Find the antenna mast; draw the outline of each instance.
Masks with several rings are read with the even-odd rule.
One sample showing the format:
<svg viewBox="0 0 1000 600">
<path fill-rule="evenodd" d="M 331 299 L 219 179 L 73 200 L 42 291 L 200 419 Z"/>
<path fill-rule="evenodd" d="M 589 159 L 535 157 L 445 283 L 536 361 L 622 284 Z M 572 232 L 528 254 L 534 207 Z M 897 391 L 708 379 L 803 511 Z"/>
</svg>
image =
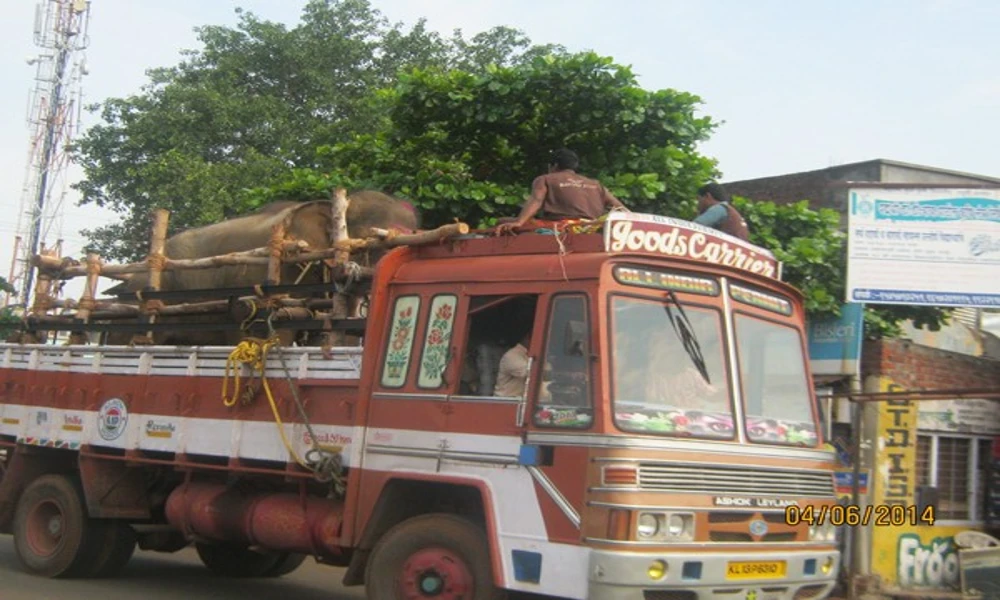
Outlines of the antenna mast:
<svg viewBox="0 0 1000 600">
<path fill-rule="evenodd" d="M 81 80 L 87 73 L 84 51 L 89 44 L 88 30 L 90 11 L 90 0 L 41 0 L 35 9 L 34 42 L 41 50 L 39 55 L 28 60 L 28 64 L 36 66 L 35 84 L 29 104 L 27 120 L 31 134 L 27 167 L 19 210 L 9 281 L 16 291 L 12 294 L 5 294 L 3 306 L 18 303 L 26 306 L 31 295 L 35 271 L 30 259 L 45 247 L 54 226 L 56 235 L 61 235 L 63 204 L 68 188 L 65 176 L 70 162 L 66 147 L 79 128 L 81 104 Z M 62 240 L 58 240 L 53 248 L 59 252 Z"/>
</svg>

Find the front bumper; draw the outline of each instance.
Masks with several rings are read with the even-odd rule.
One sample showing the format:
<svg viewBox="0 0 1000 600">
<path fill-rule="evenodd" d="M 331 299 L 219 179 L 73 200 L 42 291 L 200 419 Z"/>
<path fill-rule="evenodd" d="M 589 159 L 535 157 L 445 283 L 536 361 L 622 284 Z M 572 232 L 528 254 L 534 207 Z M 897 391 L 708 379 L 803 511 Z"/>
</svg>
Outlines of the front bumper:
<svg viewBox="0 0 1000 600">
<path fill-rule="evenodd" d="M 837 550 L 757 553 L 751 556 L 743 554 L 710 552 L 671 553 L 667 552 L 617 552 L 592 550 L 589 568 L 589 588 L 588 599 L 595 600 L 819 600 L 829 595 L 837 579 L 840 566 L 840 554 Z M 767 579 L 729 579 L 726 574 L 727 562 L 748 561 L 787 561 L 786 576 Z M 657 559 L 667 564 L 666 575 L 654 581 L 648 573 L 649 566 Z M 821 567 L 829 558 L 833 560 L 833 566 L 828 573 L 823 573 Z"/>
</svg>

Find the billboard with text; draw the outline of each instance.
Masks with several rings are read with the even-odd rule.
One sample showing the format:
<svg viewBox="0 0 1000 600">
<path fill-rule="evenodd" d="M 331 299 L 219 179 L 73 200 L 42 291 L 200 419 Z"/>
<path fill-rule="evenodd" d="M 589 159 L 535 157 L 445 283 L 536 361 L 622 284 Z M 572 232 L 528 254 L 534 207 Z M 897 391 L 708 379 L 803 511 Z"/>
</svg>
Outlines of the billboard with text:
<svg viewBox="0 0 1000 600">
<path fill-rule="evenodd" d="M 1000 307 L 1000 189 L 917 189 L 859 188 L 849 191 L 848 234 L 848 257 L 846 301 L 870 304 L 891 304 L 989 307 Z"/>
</svg>

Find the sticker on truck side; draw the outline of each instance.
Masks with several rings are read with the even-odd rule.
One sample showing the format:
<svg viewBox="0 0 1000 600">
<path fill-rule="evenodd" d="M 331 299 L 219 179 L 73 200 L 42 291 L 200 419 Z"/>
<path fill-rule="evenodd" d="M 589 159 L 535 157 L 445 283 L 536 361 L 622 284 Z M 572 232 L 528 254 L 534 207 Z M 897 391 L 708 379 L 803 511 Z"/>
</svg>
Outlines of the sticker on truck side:
<svg viewBox="0 0 1000 600">
<path fill-rule="evenodd" d="M 114 440 L 120 437 L 125 430 L 128 418 L 128 411 L 126 405 L 121 399 L 114 398 L 105 402 L 101 407 L 98 414 L 98 427 L 100 436 L 105 440 L 110 441 Z"/>
</svg>

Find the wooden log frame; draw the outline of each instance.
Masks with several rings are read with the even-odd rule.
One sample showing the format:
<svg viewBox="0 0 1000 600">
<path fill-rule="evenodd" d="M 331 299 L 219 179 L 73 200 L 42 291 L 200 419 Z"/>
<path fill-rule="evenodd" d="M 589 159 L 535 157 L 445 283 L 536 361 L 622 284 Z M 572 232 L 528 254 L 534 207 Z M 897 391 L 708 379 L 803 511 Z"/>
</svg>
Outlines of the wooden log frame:
<svg viewBox="0 0 1000 600">
<path fill-rule="evenodd" d="M 152 330 L 164 327 L 155 324 L 158 315 L 232 314 L 234 303 L 261 311 L 274 311 L 274 320 L 294 320 L 319 319 L 323 321 L 324 345 L 338 345 L 344 343 L 344 333 L 334 330 L 330 323 L 355 320 L 364 290 L 355 290 L 351 295 L 335 292 L 328 298 L 291 298 L 265 291 L 265 295 L 232 297 L 222 300 L 169 304 L 137 294 L 139 305 L 111 300 L 96 300 L 98 277 L 127 280 L 135 273 L 148 273 L 149 287 L 143 292 L 152 295 L 161 288 L 162 273 L 169 270 L 210 269 L 224 266 L 253 264 L 268 265 L 265 286 L 279 286 L 282 264 L 325 262 L 334 281 L 343 280 L 351 253 L 363 249 L 389 249 L 394 247 L 435 243 L 470 233 L 468 225 L 460 222 L 412 234 L 400 234 L 384 229 L 372 229 L 368 239 L 351 239 L 348 234 L 346 217 L 349 201 L 346 190 L 338 188 L 331 195 L 331 248 L 313 248 L 302 240 L 286 240 L 284 225 L 276 225 L 267 246 L 247 251 L 194 259 L 171 259 L 164 254 L 169 212 L 163 209 L 154 210 L 149 253 L 143 262 L 124 264 L 105 264 L 98 255 L 90 253 L 83 264 L 44 249 L 31 260 L 40 272 L 34 302 L 25 320 L 35 325 L 52 324 L 56 330 L 71 330 L 70 343 L 86 343 L 85 330 L 93 330 L 98 324 L 136 318 L 151 327 L 133 338 L 133 344 L 152 344 Z M 56 299 L 49 292 L 55 280 L 65 280 L 81 276 L 88 278 L 80 301 Z M 351 275 L 370 282 L 374 268 L 352 269 Z M 61 310 L 63 314 L 48 314 L 51 309 Z"/>
<path fill-rule="evenodd" d="M 454 223 L 414 234 L 396 234 L 386 238 L 376 237 L 365 239 L 346 239 L 334 248 L 314 250 L 304 241 L 284 241 L 281 263 L 304 263 L 334 258 L 346 250 L 350 252 L 361 249 L 387 249 L 401 246 L 429 244 L 468 234 L 470 229 L 466 223 Z M 194 259 L 172 259 L 164 257 L 162 270 L 210 269 L 225 266 L 256 264 L 269 264 L 271 251 L 269 246 L 242 252 Z M 35 255 L 33 262 L 40 270 L 46 273 L 53 279 L 69 279 L 87 275 L 87 266 L 69 258 L 62 259 L 49 256 Z M 119 265 L 102 263 L 99 276 L 114 279 L 126 280 L 131 274 L 148 271 L 148 265 L 146 261 Z"/>
</svg>

